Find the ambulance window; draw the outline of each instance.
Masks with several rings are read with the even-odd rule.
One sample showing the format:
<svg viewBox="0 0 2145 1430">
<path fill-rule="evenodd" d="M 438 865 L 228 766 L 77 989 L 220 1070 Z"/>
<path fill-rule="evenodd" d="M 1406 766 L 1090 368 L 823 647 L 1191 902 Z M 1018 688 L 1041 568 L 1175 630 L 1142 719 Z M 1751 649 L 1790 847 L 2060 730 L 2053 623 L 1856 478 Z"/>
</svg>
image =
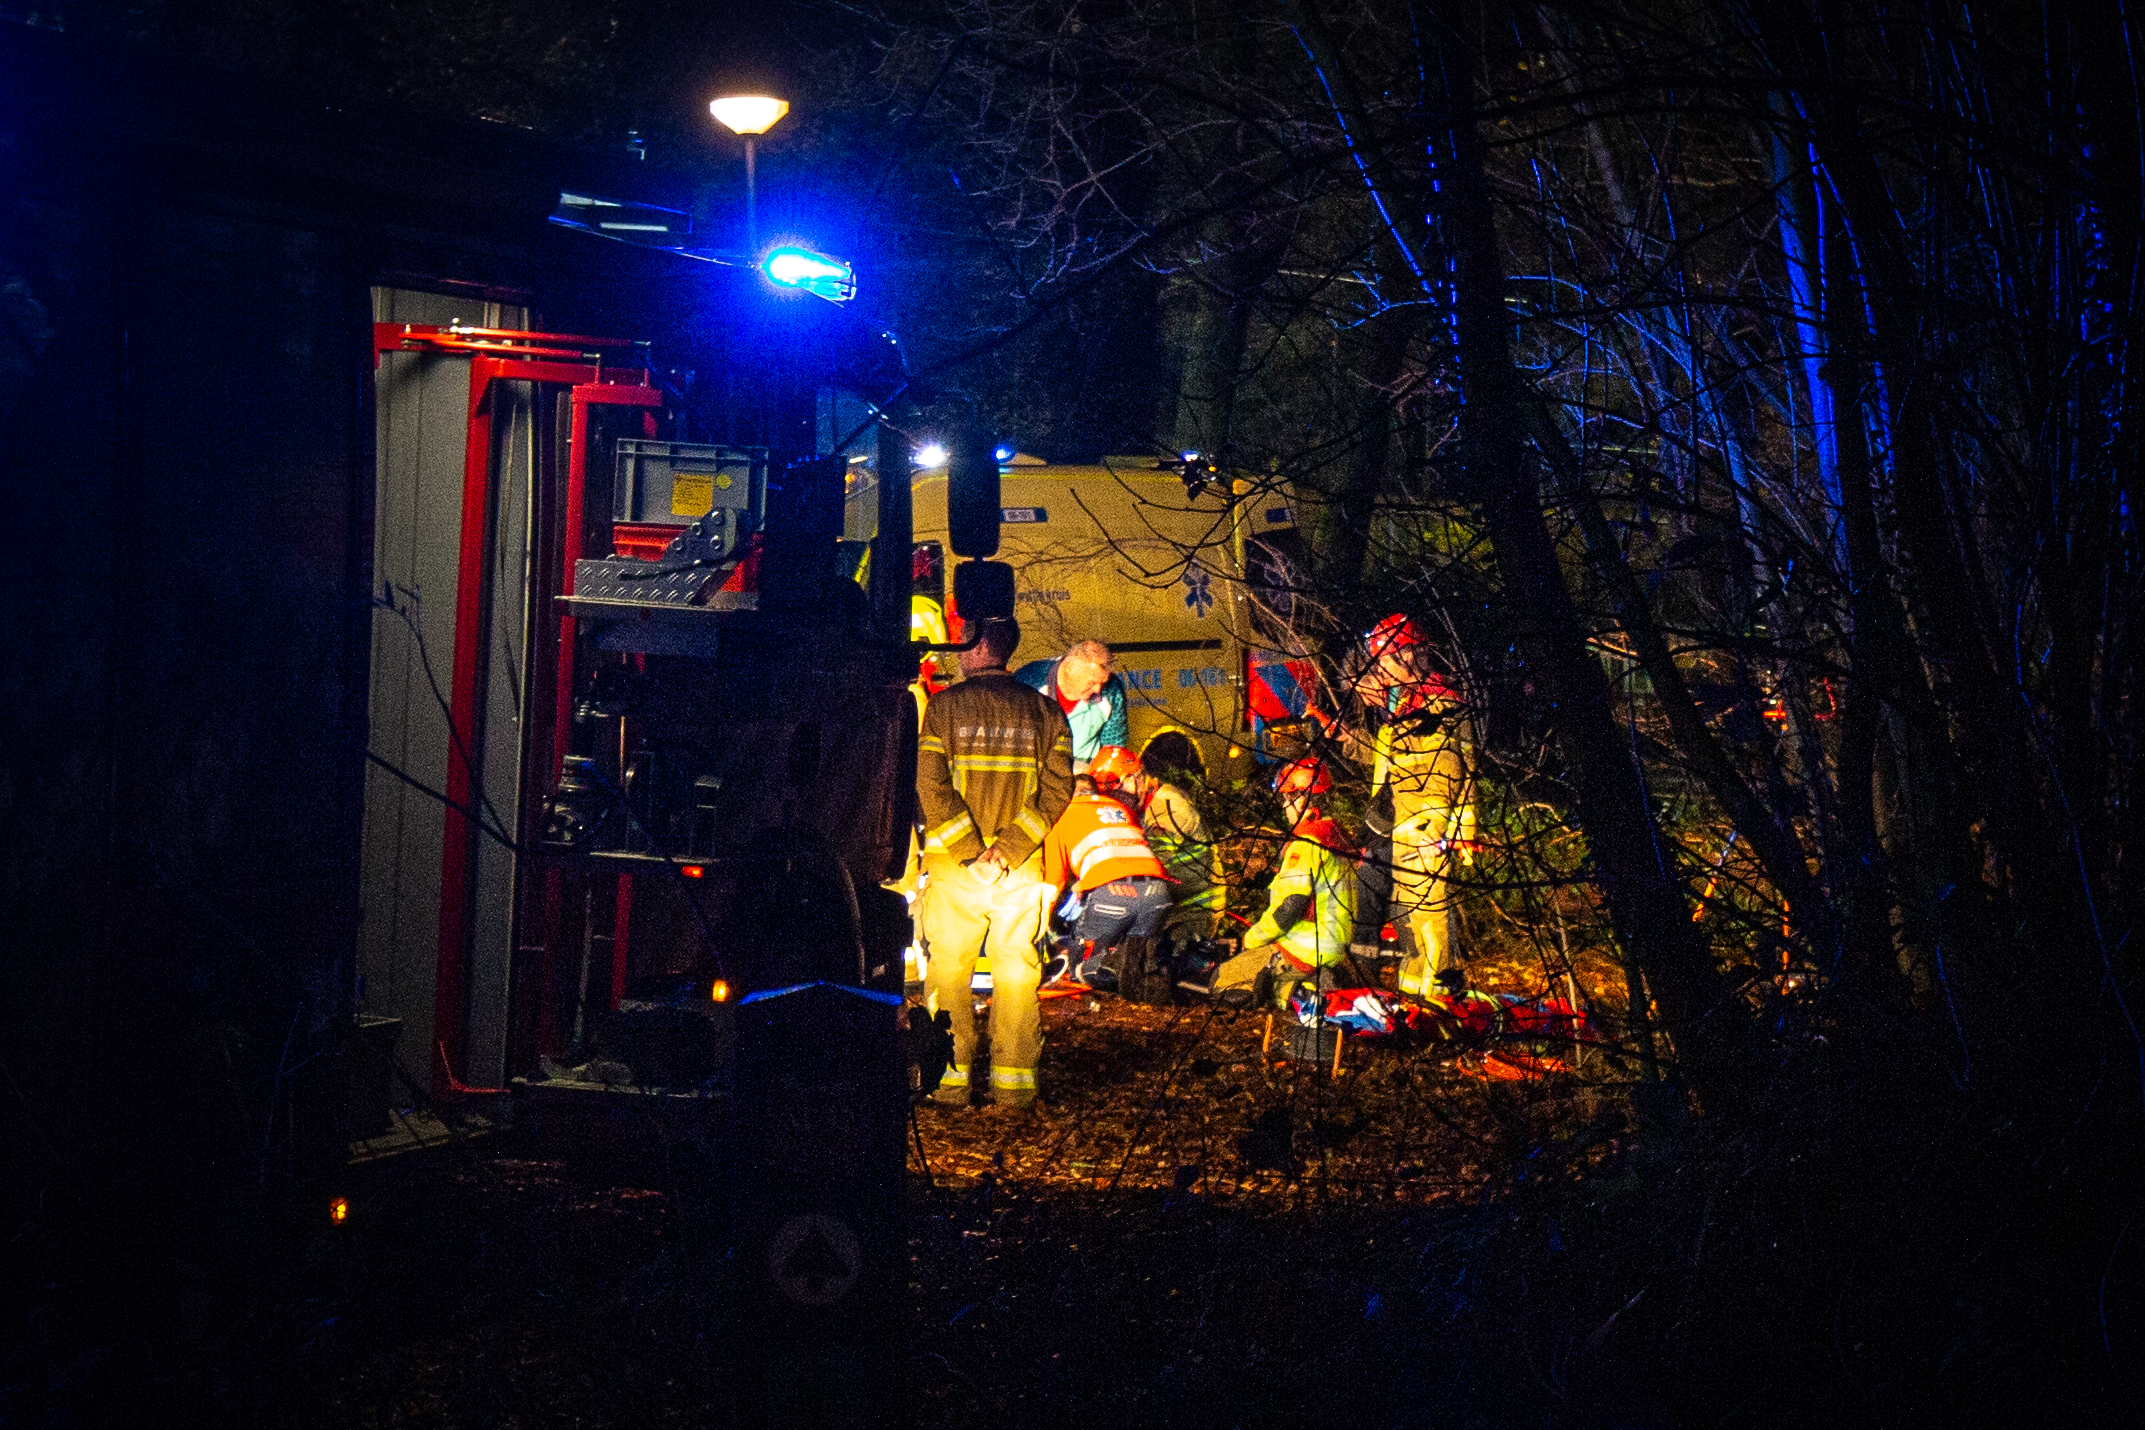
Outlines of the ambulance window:
<svg viewBox="0 0 2145 1430">
<path fill-rule="evenodd" d="M 943 604 L 945 597 L 945 575 L 943 546 L 937 541 L 916 542 L 912 549 L 912 570 L 913 576 L 912 595 L 927 596 L 932 600 Z"/>
<path fill-rule="evenodd" d="M 1305 544 L 1299 532 L 1289 530 L 1251 537 L 1246 540 L 1246 582 L 1259 612 L 1285 625 L 1293 618 L 1296 596 L 1306 589 L 1308 566 Z"/>
</svg>

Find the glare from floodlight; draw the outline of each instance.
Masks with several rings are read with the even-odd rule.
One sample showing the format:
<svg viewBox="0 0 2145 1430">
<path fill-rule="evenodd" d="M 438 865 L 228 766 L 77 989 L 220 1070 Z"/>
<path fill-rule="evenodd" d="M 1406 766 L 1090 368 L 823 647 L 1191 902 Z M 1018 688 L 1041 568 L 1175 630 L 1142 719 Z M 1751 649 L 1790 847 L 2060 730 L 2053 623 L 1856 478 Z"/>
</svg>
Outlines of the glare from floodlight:
<svg viewBox="0 0 2145 1430">
<path fill-rule="evenodd" d="M 721 123 L 738 135 L 753 136 L 764 134 L 788 112 L 789 104 L 785 100 L 763 95 L 738 95 L 719 98 L 710 102 L 710 113 Z"/>
<path fill-rule="evenodd" d="M 947 449 L 941 443 L 931 442 L 917 449 L 911 459 L 920 468 L 931 468 L 945 465 L 949 456 Z"/>
</svg>

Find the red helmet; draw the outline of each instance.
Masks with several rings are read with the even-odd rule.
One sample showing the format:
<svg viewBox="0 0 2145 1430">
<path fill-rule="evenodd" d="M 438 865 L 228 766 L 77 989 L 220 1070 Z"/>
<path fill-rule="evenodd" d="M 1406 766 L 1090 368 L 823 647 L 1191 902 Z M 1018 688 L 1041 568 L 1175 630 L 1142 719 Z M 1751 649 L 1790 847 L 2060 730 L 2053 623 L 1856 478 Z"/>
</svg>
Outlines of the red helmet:
<svg viewBox="0 0 2145 1430">
<path fill-rule="evenodd" d="M 1120 746 L 1109 745 L 1101 747 L 1089 764 L 1086 772 L 1094 782 L 1098 790 L 1108 790 L 1115 787 L 1125 776 L 1143 772 L 1143 766 L 1139 758 L 1130 750 Z"/>
<path fill-rule="evenodd" d="M 1314 757 L 1302 757 L 1284 766 L 1274 779 L 1273 788 L 1282 796 L 1307 796 L 1324 792 L 1333 788 L 1330 773 L 1321 761 Z"/>
<path fill-rule="evenodd" d="M 1420 629 L 1411 617 L 1397 611 L 1378 621 L 1364 636 L 1370 655 L 1377 657 L 1421 646 L 1425 643 Z"/>
</svg>

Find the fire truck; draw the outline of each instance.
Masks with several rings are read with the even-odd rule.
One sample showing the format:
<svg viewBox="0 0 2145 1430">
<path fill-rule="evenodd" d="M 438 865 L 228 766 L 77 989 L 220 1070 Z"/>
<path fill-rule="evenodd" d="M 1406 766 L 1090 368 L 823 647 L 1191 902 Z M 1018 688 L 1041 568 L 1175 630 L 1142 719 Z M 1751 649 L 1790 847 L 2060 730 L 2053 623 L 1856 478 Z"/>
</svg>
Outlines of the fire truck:
<svg viewBox="0 0 2145 1430">
<path fill-rule="evenodd" d="M 828 1359 L 884 1344 L 883 1324 L 848 1337 L 822 1323 L 855 1281 L 859 1306 L 897 1294 L 904 1073 L 903 952 L 912 939 L 905 899 L 883 886 L 900 876 L 911 850 L 916 762 L 909 485 L 878 482 L 863 546 L 877 559 L 861 584 L 841 569 L 852 470 L 909 469 L 898 443 L 866 429 L 860 461 L 812 423 L 825 374 L 800 360 L 756 386 L 758 442 L 706 440 L 715 421 L 693 385 L 663 381 L 659 356 L 625 340 L 469 321 L 420 294 L 379 294 L 375 330 L 380 477 L 373 742 L 362 881 L 368 897 L 360 1027 L 387 1073 L 424 1059 L 434 1098 L 511 1099 L 482 1114 L 584 1126 L 631 1101 L 697 1139 L 728 1196 L 745 1262 L 764 1261 L 763 1309 L 798 1332 L 779 1339 L 809 1360 L 769 1380 L 770 1394 L 814 1395 L 850 1374 Z M 999 562 L 959 562 L 948 595 L 973 617 L 1014 610 L 1013 572 Z M 985 459 L 956 475 L 952 502 L 1000 516 L 996 465 Z M 388 1097 L 365 1108 L 360 1157 L 397 1150 Z M 988 556 L 988 535 L 955 545 Z"/>
<path fill-rule="evenodd" d="M 820 1424 L 779 1388 L 859 1386 L 841 1359 L 899 1294 L 903 1013 L 886 954 L 906 941 L 898 901 L 878 886 L 905 847 L 914 731 L 907 584 L 861 586 L 840 574 L 848 443 L 818 422 L 829 393 L 882 402 L 902 381 L 892 347 L 840 304 L 847 271 L 799 253 L 781 273 L 689 250 L 698 181 L 621 150 L 566 148 L 502 126 L 187 69 L 70 26 L 0 25 L 0 148 L 11 157 L 0 220 L 0 441 L 10 482 L 9 555 L 39 599 L 17 603 L 5 646 L 20 778 L 9 788 L 7 921 L 21 947 L 6 1000 L 11 1147 L 39 1149 L 0 1207 L 58 1257 L 85 1256 L 76 1288 L 235 1284 L 266 1244 L 298 1264 L 376 1211 L 365 1195 L 438 1135 L 447 1108 L 464 1138 L 551 1094 L 709 1113 L 722 1228 L 759 1326 L 813 1352 L 751 1401 Z M 1006 568 L 968 562 L 951 576 L 974 614 L 1013 597 Z M 873 508 L 898 572 L 911 549 L 905 482 Z M 625 1080 L 536 1077 L 547 1063 L 584 1072 L 607 1051 Z M 179 1325 L 185 1297 L 145 1292 L 146 1319 Z M 697 1056 L 718 1075 L 677 1078 Z"/>
</svg>

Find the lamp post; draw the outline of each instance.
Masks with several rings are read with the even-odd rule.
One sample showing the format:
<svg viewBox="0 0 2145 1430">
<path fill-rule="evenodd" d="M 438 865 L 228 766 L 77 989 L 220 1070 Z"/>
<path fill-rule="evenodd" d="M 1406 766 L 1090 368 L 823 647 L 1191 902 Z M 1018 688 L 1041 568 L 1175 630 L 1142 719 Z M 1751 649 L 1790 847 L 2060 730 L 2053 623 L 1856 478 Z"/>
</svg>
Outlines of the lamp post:
<svg viewBox="0 0 2145 1430">
<path fill-rule="evenodd" d="M 748 248 L 757 260 L 755 139 L 767 131 L 787 113 L 789 106 L 785 100 L 764 95 L 747 94 L 724 96 L 710 102 L 710 112 L 716 120 L 744 139 L 747 175 L 747 205 Z"/>
</svg>

